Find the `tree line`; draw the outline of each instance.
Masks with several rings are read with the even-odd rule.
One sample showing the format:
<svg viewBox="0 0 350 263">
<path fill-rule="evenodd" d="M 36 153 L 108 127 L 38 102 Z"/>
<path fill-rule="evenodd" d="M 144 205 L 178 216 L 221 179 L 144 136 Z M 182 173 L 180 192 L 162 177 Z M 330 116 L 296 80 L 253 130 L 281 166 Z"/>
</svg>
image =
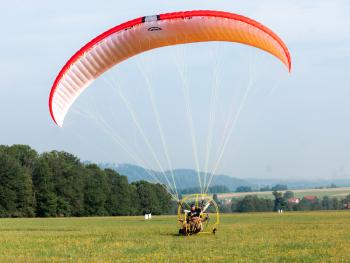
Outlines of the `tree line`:
<svg viewBox="0 0 350 263">
<path fill-rule="evenodd" d="M 39 154 L 28 145 L 18 145 L 8 146 L 0 145 L 0 217 L 36 217 L 79 216 L 103 216 L 126 215 L 140 215 L 144 213 L 167 214 L 174 210 L 171 198 L 162 185 L 141 181 L 129 184 L 127 178 L 110 169 L 101 170 L 96 164 L 84 164 L 75 156 L 66 152 L 54 151 Z"/>
<path fill-rule="evenodd" d="M 276 186 L 266 186 L 262 187 L 258 190 L 254 190 L 251 186 L 240 186 L 236 188 L 235 192 L 240 192 L 238 193 L 247 192 L 251 192 L 258 191 L 262 192 L 271 191 L 281 191 L 288 190 L 288 189 L 287 185 L 279 184 L 274 185 Z"/>
<path fill-rule="evenodd" d="M 105 216 L 128 215 L 140 215 L 145 213 L 162 214 L 175 213 L 177 204 L 172 201 L 170 196 L 165 190 L 163 185 L 140 181 L 129 184 L 127 178 L 110 169 L 102 169 L 94 164 L 84 164 L 75 156 L 66 152 L 58 151 L 47 152 L 40 154 L 27 145 L 18 145 L 8 146 L 0 145 L 0 217 L 46 217 L 69 216 Z M 280 192 L 276 190 L 273 192 L 274 198 L 260 198 L 255 195 L 248 195 L 241 199 L 234 199 L 228 203 L 218 199 L 216 193 L 213 198 L 219 205 L 221 212 L 244 212 L 275 211 L 281 209 L 289 211 L 350 209 L 350 195 L 344 198 L 328 197 L 310 199 L 302 198 L 298 204 L 287 201 L 295 196 L 292 191 Z M 208 191 L 213 193 L 228 192 L 227 186 L 214 186 Z M 187 194 L 198 189 L 185 189 L 182 194 Z M 275 189 L 287 188 L 282 185 L 276 185 Z"/>
<path fill-rule="evenodd" d="M 342 198 L 333 197 L 325 196 L 321 198 L 315 197 L 312 198 L 304 197 L 299 200 L 301 201 L 297 203 L 288 201 L 292 198 L 294 198 L 294 193 L 291 191 L 282 192 L 274 191 L 273 194 L 274 198 L 262 198 L 255 195 L 247 195 L 240 199 L 233 198 L 230 202 L 224 202 L 223 200 L 219 200 L 215 194 L 213 198 L 219 204 L 219 208 L 221 212 L 266 212 L 282 210 L 287 211 L 305 211 L 328 210 L 333 210 L 350 209 L 350 195 Z"/>
<path fill-rule="evenodd" d="M 232 191 L 227 187 L 228 186 L 223 185 L 215 185 L 209 187 L 207 192 L 210 193 L 228 193 Z M 189 187 L 191 188 L 180 189 L 179 192 L 181 194 L 192 194 L 201 193 L 202 191 L 200 187 Z"/>
</svg>

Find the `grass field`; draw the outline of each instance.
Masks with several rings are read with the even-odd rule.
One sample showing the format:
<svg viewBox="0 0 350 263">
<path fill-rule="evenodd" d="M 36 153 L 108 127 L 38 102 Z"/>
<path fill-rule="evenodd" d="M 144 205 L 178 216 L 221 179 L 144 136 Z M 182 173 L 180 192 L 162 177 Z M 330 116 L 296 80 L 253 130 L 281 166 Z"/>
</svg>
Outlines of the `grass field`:
<svg viewBox="0 0 350 263">
<path fill-rule="evenodd" d="M 36 219 L 0 219 L 0 262 L 350 262 L 350 211 L 340 211 L 338 212 L 299 212 L 279 214 L 271 213 L 239 214 L 221 215 L 222 222 L 216 235 L 201 235 L 185 237 L 177 235 L 176 216 L 156 216 L 150 221 L 146 221 L 141 217 L 70 218 Z"/>
<path fill-rule="evenodd" d="M 343 198 L 348 195 L 350 194 L 350 187 L 341 187 L 340 188 L 336 188 L 314 189 L 305 189 L 289 190 L 293 192 L 294 192 L 295 197 L 301 198 L 305 196 L 311 195 L 316 196 L 319 198 L 323 198 L 325 196 Z M 241 198 L 247 195 L 256 195 L 262 198 L 274 198 L 273 194 L 272 196 L 272 191 L 269 191 L 265 192 L 254 192 L 230 193 L 218 194 L 219 199 L 224 199 Z M 281 191 L 284 192 L 286 191 Z"/>
</svg>

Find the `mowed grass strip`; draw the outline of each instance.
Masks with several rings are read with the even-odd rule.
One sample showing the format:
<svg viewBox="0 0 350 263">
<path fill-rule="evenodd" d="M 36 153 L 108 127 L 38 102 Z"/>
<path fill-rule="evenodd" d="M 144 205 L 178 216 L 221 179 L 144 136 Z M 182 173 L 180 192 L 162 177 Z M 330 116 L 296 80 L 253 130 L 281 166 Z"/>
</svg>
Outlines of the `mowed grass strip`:
<svg viewBox="0 0 350 263">
<path fill-rule="evenodd" d="M 200 235 L 185 237 L 177 235 L 178 228 L 175 216 L 155 216 L 149 222 L 140 217 L 64 218 L 40 219 L 0 219 L 0 262 L 292 262 L 350 262 L 350 211 L 338 211 L 334 212 L 294 212 L 281 214 L 273 213 L 229 214 L 220 216 L 222 220 L 217 235 Z"/>
</svg>

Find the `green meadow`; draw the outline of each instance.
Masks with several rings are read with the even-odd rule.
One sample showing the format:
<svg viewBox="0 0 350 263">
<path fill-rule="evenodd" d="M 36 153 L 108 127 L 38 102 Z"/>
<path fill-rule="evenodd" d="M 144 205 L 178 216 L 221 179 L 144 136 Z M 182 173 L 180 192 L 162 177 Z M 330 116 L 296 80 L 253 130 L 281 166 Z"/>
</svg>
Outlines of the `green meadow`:
<svg viewBox="0 0 350 263">
<path fill-rule="evenodd" d="M 217 235 L 207 234 L 186 237 L 177 235 L 178 228 L 175 216 L 154 216 L 152 220 L 146 221 L 141 217 L 112 217 L 29 219 L 0 219 L 0 262 L 350 262 L 350 210 L 331 212 L 295 212 L 280 214 L 274 213 L 228 214 L 222 215 Z"/>
</svg>

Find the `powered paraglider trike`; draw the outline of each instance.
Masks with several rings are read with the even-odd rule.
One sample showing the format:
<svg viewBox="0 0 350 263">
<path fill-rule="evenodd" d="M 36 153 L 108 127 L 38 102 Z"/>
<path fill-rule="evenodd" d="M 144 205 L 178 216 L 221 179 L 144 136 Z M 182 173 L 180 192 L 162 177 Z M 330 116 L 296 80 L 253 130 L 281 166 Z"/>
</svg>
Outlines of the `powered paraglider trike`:
<svg viewBox="0 0 350 263">
<path fill-rule="evenodd" d="M 219 222 L 219 211 L 217 203 L 213 199 L 211 195 L 203 194 L 193 194 L 185 197 L 179 202 L 178 209 L 178 221 L 180 225 L 179 234 L 187 235 L 198 234 L 215 234 L 218 228 Z"/>
</svg>

